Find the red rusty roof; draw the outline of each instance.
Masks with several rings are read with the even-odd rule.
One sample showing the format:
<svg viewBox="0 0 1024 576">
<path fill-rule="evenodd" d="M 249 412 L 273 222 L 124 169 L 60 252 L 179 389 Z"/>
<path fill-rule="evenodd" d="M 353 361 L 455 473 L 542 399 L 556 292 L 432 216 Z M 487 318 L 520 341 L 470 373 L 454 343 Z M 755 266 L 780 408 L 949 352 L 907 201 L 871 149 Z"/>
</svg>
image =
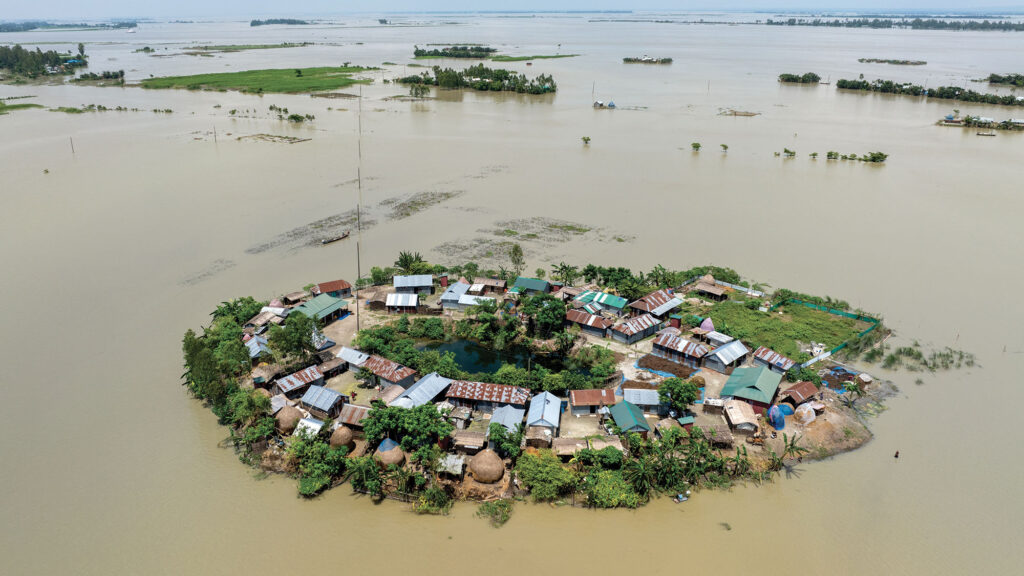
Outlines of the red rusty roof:
<svg viewBox="0 0 1024 576">
<path fill-rule="evenodd" d="M 649 314 L 643 314 L 643 315 L 624 321 L 613 328 L 613 330 L 627 336 L 632 336 L 660 323 L 657 319 Z"/>
<path fill-rule="evenodd" d="M 653 345 L 659 347 L 675 351 L 692 358 L 701 358 L 708 354 L 710 350 L 704 345 L 684 339 L 679 336 L 670 333 L 666 333 L 657 337 L 654 341 Z"/>
<path fill-rule="evenodd" d="M 506 404 L 524 405 L 529 397 L 529 391 L 524 388 L 513 386 L 489 383 L 462 381 L 453 381 L 448 390 L 446 397 L 483 402 L 490 402 Z"/>
<path fill-rule="evenodd" d="M 310 384 L 315 381 L 322 379 L 323 375 L 320 371 L 317 366 L 312 366 L 278 379 L 277 386 L 284 394 Z"/>
<path fill-rule="evenodd" d="M 798 404 L 805 402 L 814 396 L 818 392 L 818 388 L 811 382 L 807 381 L 802 381 L 793 385 L 781 393 L 781 397 L 790 397 Z"/>
<path fill-rule="evenodd" d="M 314 294 L 327 293 L 344 290 L 351 289 L 352 285 L 345 280 L 341 279 L 338 280 L 321 283 L 313 287 L 311 291 Z"/>
<path fill-rule="evenodd" d="M 760 346 L 754 353 L 754 357 L 766 362 L 771 365 L 787 371 L 795 365 L 794 361 L 766 347 Z"/>
<path fill-rule="evenodd" d="M 337 421 L 349 426 L 362 426 L 362 422 L 367 416 L 371 408 L 365 406 L 350 404 L 344 404 Z"/>
<path fill-rule="evenodd" d="M 382 357 L 375 355 L 371 355 L 361 367 L 368 370 L 378 377 L 391 382 L 397 382 L 415 374 L 415 370 Z"/>
<path fill-rule="evenodd" d="M 675 297 L 665 289 L 662 289 L 651 293 L 629 304 L 629 306 L 646 312 L 650 312 L 666 304 Z"/>
<path fill-rule="evenodd" d="M 569 310 L 566 314 L 566 319 L 571 322 L 605 330 L 613 325 L 613 321 L 603 317 L 590 314 L 580 310 Z"/>
<path fill-rule="evenodd" d="M 570 390 L 570 403 L 575 406 L 610 406 L 616 403 L 614 391 L 610 389 L 591 389 L 587 390 Z"/>
</svg>

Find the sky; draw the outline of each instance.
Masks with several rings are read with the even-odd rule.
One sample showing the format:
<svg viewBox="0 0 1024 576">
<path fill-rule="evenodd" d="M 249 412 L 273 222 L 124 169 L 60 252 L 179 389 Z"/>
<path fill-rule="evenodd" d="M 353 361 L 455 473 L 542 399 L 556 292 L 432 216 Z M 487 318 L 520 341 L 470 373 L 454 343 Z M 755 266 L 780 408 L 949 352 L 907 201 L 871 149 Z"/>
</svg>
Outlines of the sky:
<svg viewBox="0 0 1024 576">
<path fill-rule="evenodd" d="M 1024 0 L 983 0 L 974 4 L 955 0 L 643 0 L 636 2 L 617 0 L 354 0 L 342 2 L 335 0 L 293 0 L 283 3 L 279 0 L 173 0 L 169 2 L 155 2 L 151 0 L 0 0 L 0 21 L 20 19 L 98 19 L 120 17 L 150 18 L 229 17 L 249 18 L 273 16 L 332 14 L 351 12 L 393 12 L 511 10 L 606 10 L 610 9 L 699 11 L 732 10 L 783 11 L 790 10 L 822 12 L 831 11 L 922 11 L 933 12 L 1024 11 Z"/>
</svg>

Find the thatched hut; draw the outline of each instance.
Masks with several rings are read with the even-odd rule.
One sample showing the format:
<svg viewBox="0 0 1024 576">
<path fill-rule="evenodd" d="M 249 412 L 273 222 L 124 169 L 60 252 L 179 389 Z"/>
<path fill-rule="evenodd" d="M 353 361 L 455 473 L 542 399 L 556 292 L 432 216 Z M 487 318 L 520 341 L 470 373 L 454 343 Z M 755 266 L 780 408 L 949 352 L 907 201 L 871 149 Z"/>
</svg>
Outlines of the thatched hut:
<svg viewBox="0 0 1024 576">
<path fill-rule="evenodd" d="M 275 416 L 277 428 L 283 434 L 287 435 L 293 433 L 298 423 L 303 417 L 302 412 L 296 407 L 288 405 L 282 408 Z"/>
<path fill-rule="evenodd" d="M 486 449 L 473 456 L 469 464 L 469 468 L 475 481 L 486 484 L 491 484 L 497 482 L 502 479 L 505 473 L 505 469 L 504 462 L 498 454 L 490 449 Z"/>
<path fill-rule="evenodd" d="M 346 426 L 343 425 L 334 430 L 330 438 L 329 443 L 332 448 L 346 447 L 351 451 L 354 446 L 354 435 L 352 430 Z"/>
</svg>

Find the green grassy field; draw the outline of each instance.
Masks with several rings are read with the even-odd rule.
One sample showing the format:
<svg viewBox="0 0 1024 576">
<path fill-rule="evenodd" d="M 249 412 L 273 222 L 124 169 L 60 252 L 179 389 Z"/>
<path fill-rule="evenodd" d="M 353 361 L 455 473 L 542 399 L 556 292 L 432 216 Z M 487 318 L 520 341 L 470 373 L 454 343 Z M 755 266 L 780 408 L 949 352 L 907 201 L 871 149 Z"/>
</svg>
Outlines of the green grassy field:
<svg viewBox="0 0 1024 576">
<path fill-rule="evenodd" d="M 823 343 L 830 349 L 857 335 L 859 331 L 857 321 L 794 304 L 783 307 L 770 314 L 750 309 L 741 303 L 732 301 L 725 301 L 714 306 L 709 313 L 718 330 L 757 346 L 766 346 L 796 361 L 808 360 L 808 355 L 800 351 L 796 341 L 808 344 L 812 341 Z"/>
<path fill-rule="evenodd" d="M 6 104 L 2 101 L 0 101 L 0 115 L 3 115 L 13 111 L 24 109 L 37 108 L 41 108 L 44 107 L 38 104 L 31 103 L 9 104 L 11 105 Z"/>
<path fill-rule="evenodd" d="M 525 61 L 539 59 L 551 59 L 575 57 L 579 54 L 566 54 L 562 55 L 543 55 L 521 56 L 513 56 L 503 55 L 493 56 L 490 60 L 497 62 L 512 62 Z"/>
<path fill-rule="evenodd" d="M 358 80 L 351 77 L 352 74 L 374 69 L 359 67 L 317 67 L 319 68 L 302 68 L 299 76 L 296 69 L 269 69 L 227 73 L 218 73 L 145 79 L 141 84 L 143 88 L 162 89 L 216 90 L 221 91 L 234 90 L 250 93 L 305 93 L 337 89 L 360 83 L 369 83 L 371 80 Z"/>
</svg>

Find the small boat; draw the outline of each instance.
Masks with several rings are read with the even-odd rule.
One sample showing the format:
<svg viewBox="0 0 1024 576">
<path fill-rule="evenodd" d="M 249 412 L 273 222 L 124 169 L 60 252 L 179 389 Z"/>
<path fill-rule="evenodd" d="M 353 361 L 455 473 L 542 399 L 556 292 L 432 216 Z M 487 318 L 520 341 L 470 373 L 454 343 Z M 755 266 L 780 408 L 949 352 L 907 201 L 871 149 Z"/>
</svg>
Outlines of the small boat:
<svg viewBox="0 0 1024 576">
<path fill-rule="evenodd" d="M 326 245 L 335 242 L 345 239 L 349 237 L 350 233 L 349 231 L 346 231 L 340 235 L 333 237 L 322 239 L 321 242 L 322 245 Z"/>
<path fill-rule="evenodd" d="M 996 132 L 977 132 L 976 135 L 979 136 L 990 136 L 992 137 L 996 136 Z"/>
<path fill-rule="evenodd" d="M 688 501 L 688 497 L 681 494 L 677 494 L 677 496 L 672 500 L 676 503 L 680 503 Z"/>
</svg>

